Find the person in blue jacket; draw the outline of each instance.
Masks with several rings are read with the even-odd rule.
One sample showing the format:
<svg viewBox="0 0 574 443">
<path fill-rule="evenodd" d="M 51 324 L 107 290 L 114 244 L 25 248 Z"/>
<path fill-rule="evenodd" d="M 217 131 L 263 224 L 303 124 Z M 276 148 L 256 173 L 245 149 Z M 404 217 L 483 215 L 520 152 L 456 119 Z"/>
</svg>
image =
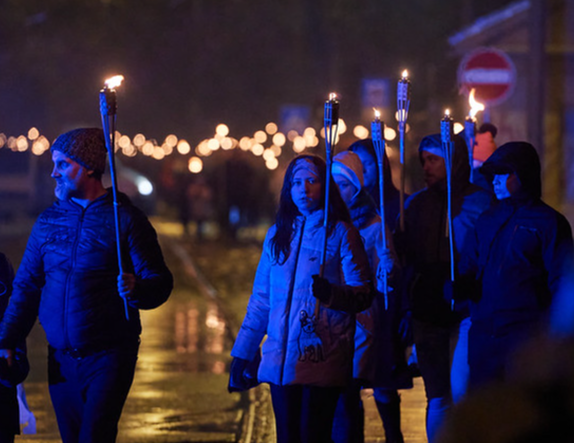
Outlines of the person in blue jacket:
<svg viewBox="0 0 574 443">
<path fill-rule="evenodd" d="M 357 325 L 355 335 L 355 347 L 353 380 L 340 397 L 337 408 L 332 435 L 334 443 L 360 443 L 364 441 L 364 409 L 361 399 L 361 388 L 372 388 L 376 405 L 385 431 L 385 442 L 390 443 L 404 443 L 401 427 L 400 398 L 397 389 L 413 388 L 412 380 L 407 370 L 406 362 L 403 311 L 404 306 L 399 286 L 400 274 L 391 232 L 388 225 L 384 225 L 373 200 L 364 184 L 363 165 L 359 156 L 354 151 L 343 151 L 334 157 L 332 167 L 333 177 L 350 212 L 353 223 L 361 234 L 377 290 L 374 300 L 368 309 L 357 314 Z M 382 231 L 383 225 L 386 230 L 386 245 L 383 245 Z M 386 297 L 384 281 L 385 275 L 387 279 L 387 292 Z M 385 180 L 391 180 L 390 175 L 385 175 Z"/>
<path fill-rule="evenodd" d="M 19 410 L 17 395 L 17 385 L 23 381 L 28 373 L 29 367 L 26 355 L 25 342 L 23 341 L 16 349 L 10 364 L 5 360 L 0 360 L 0 443 L 12 443 L 16 435 L 20 433 Z M 12 290 L 12 283 L 14 276 L 12 265 L 4 254 L 0 253 L 0 320 L 2 319 L 8 303 Z"/>
<path fill-rule="evenodd" d="M 250 387 L 245 381 L 245 372 L 250 362 L 256 359 L 261 342 L 267 336 L 261 348 L 262 355 L 257 377 L 259 381 L 269 383 L 279 443 L 331 443 L 331 432 L 336 404 L 341 390 L 351 378 L 353 367 L 355 313 L 363 311 L 371 304 L 373 293 L 368 261 L 359 233 L 351 223 L 348 211 L 333 181 L 330 189 L 326 252 L 323 277 L 319 277 L 325 230 L 323 225 L 325 199 L 326 165 L 320 157 L 302 154 L 292 160 L 286 171 L 275 223 L 267 233 L 246 314 L 231 353 L 234 358 L 230 370 L 230 391 Z"/>
<path fill-rule="evenodd" d="M 470 387 L 474 389 L 495 381 L 506 381 L 510 375 L 515 351 L 536 334 L 548 330 L 558 333 L 572 333 L 572 320 L 574 312 L 573 255 L 573 244 L 571 228 L 566 218 L 541 200 L 541 167 L 536 149 L 527 142 L 509 142 L 497 149 L 482 166 L 480 170 L 493 184 L 497 202 L 479 218 L 460 269 L 466 280 L 460 283 L 476 289 L 465 293 L 471 294 L 471 326 L 469 336 Z"/>
<path fill-rule="evenodd" d="M 395 246 L 404 263 L 403 274 L 412 312 L 414 340 L 420 371 L 424 382 L 427 399 L 426 429 L 429 442 L 435 443 L 440 428 L 448 417 L 453 407 L 466 393 L 468 382 L 467 340 L 470 323 L 469 301 L 455 299 L 451 282 L 451 261 L 448 216 L 447 164 L 440 134 L 434 134 L 423 137 L 418 148 L 427 188 L 415 193 L 407 200 L 405 210 L 405 232 L 395 232 Z M 480 214 L 490 207 L 491 197 L 488 192 L 470 182 L 470 168 L 466 143 L 462 137 L 455 135 L 454 140 L 454 152 L 452 156 L 452 209 L 453 250 L 455 273 L 464 252 L 464 247 Z"/>
<path fill-rule="evenodd" d="M 104 188 L 101 179 L 105 169 L 107 153 L 103 131 L 97 128 L 81 128 L 60 135 L 51 147 L 56 200 L 36 221 L 14 281 L 12 297 L 0 325 L 0 359 L 12 364 L 16 347 L 29 333 L 38 316 L 49 344 L 48 371 L 49 389 L 63 443 L 115 442 L 118 422 L 133 379 L 138 352 L 141 329 L 139 310 L 155 308 L 167 300 L 173 285 L 172 275 L 165 264 L 155 231 L 143 213 L 131 204 L 126 196 L 121 196 L 119 210 L 124 274 L 119 273 L 112 191 Z M 124 300 L 128 302 L 129 321 L 124 311 Z"/>
</svg>

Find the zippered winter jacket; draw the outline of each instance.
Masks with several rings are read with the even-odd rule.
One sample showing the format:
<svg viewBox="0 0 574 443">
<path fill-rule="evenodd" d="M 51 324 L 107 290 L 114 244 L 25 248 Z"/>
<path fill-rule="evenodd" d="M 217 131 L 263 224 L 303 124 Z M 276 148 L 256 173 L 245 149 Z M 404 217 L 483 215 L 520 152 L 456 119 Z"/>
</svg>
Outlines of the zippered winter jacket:
<svg viewBox="0 0 574 443">
<path fill-rule="evenodd" d="M 341 222 L 335 224 L 328 238 L 324 277 L 334 286 L 329 303 L 320 307 L 319 318 L 315 321 L 314 316 L 316 299 L 312 294 L 312 275 L 319 273 L 323 236 L 323 211 L 316 211 L 307 217 L 300 216 L 295 221 L 289 256 L 283 264 L 279 264 L 272 256 L 271 240 L 275 233 L 275 226 L 271 227 L 266 237 L 246 315 L 230 355 L 248 360 L 253 359 L 263 338 L 268 335 L 262 347 L 262 359 L 258 373 L 259 381 L 281 385 L 299 384 L 321 386 L 343 386 L 351 379 L 352 373 L 355 323 L 355 313 L 367 309 L 372 299 L 369 265 L 358 231 L 351 225 Z"/>
<path fill-rule="evenodd" d="M 93 201 L 85 208 L 71 201 L 58 200 L 41 214 L 34 226 L 14 282 L 13 293 L 3 321 L 0 325 L 0 348 L 12 348 L 29 333 L 38 315 L 50 346 L 64 350 L 101 350 L 125 344 L 137 344 L 141 330 L 139 309 L 152 309 L 166 301 L 173 286 L 172 276 L 164 262 L 155 231 L 144 214 L 123 195 L 119 206 L 124 272 L 136 274 L 136 285 L 129 303 L 129 322 L 125 317 L 123 301 L 117 291 L 118 264 L 112 194 L 108 191 L 105 195 Z"/>
<path fill-rule="evenodd" d="M 405 276 L 414 319 L 441 326 L 449 326 L 469 316 L 469 307 L 467 301 L 456 302 L 452 307 L 453 293 L 447 289 L 450 282 L 450 248 L 447 224 L 447 183 L 443 181 L 414 194 L 406 201 L 405 216 L 405 233 L 396 233 L 395 244 L 400 253 L 405 255 Z M 488 192 L 469 182 L 470 169 L 466 144 L 461 137 L 455 136 L 452 172 L 452 209 L 454 241 L 455 273 L 465 242 L 473 230 L 479 215 L 491 205 L 492 197 Z M 435 139 L 435 144 L 440 145 L 440 134 L 428 136 Z"/>
<path fill-rule="evenodd" d="M 549 310 L 557 294 L 571 309 L 573 298 L 573 245 L 571 228 L 565 217 L 541 201 L 540 164 L 535 150 L 531 145 L 520 142 L 512 142 L 504 145 L 494 152 L 481 169 L 490 179 L 494 173 L 502 174 L 513 172 L 518 176 L 522 187 L 519 193 L 498 202 L 480 217 L 461 272 L 472 275 L 481 283 L 478 298 L 471 306 L 472 332 L 495 337 L 505 336 L 511 333 L 533 333 L 535 328 L 544 326 Z"/>
</svg>

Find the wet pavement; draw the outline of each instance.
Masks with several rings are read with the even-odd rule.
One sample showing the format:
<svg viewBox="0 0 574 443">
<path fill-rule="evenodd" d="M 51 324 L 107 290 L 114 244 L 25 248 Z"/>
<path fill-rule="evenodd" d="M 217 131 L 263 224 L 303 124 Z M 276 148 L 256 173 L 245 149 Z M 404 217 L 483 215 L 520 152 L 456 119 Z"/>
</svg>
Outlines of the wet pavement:
<svg viewBox="0 0 574 443">
<path fill-rule="evenodd" d="M 121 419 L 118 442 L 132 443 L 193 442 L 275 442 L 273 416 L 267 385 L 262 385 L 246 393 L 228 394 L 227 389 L 229 355 L 234 336 L 244 315 L 261 249 L 259 243 L 225 243 L 208 241 L 199 243 L 183 238 L 176 224 L 155 220 L 167 262 L 175 277 L 175 290 L 167 303 L 155 310 L 142 312 L 143 335 L 135 378 Z M 42 328 L 36 324 L 28 340 L 29 354 L 32 370 L 25 384 L 28 402 L 37 419 L 37 434 L 16 437 L 20 442 L 60 442 L 55 417 L 50 404 L 46 379 L 46 344 Z M 414 389 L 402 392 L 403 429 L 407 443 L 424 443 L 424 397 L 421 379 L 417 378 Z M 384 442 L 384 433 L 371 396 L 365 390 L 366 418 L 366 443 Z M 3 249 L 17 265 L 28 235 L 23 227 L 21 234 L 7 237 L 0 232 Z"/>
</svg>

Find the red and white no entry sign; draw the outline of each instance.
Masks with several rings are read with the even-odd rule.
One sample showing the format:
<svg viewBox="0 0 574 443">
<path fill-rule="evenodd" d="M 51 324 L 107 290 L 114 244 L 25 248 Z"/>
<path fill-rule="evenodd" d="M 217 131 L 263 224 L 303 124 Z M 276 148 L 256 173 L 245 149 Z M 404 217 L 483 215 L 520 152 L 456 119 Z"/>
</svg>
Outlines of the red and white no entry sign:
<svg viewBox="0 0 574 443">
<path fill-rule="evenodd" d="M 516 79 L 516 73 L 514 65 L 511 59 L 502 51 L 492 48 L 483 48 L 473 51 L 463 58 L 459 66 L 458 73 L 458 79 L 460 87 L 468 94 L 471 89 L 475 88 L 475 99 L 479 102 L 483 103 L 489 106 L 499 104 L 508 98 L 513 91 Z"/>
</svg>

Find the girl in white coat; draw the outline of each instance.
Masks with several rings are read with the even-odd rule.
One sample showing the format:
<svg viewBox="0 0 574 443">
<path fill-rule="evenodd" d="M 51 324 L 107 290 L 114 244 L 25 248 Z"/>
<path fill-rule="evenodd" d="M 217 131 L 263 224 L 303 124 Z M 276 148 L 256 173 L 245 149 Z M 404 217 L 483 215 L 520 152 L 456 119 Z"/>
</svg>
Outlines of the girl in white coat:
<svg viewBox="0 0 574 443">
<path fill-rule="evenodd" d="M 258 380 L 270 384 L 279 443 L 312 443 L 330 442 L 333 417 L 339 393 L 352 374 L 355 322 L 355 314 L 369 306 L 373 297 L 368 260 L 358 232 L 350 222 L 349 214 L 334 183 L 331 184 L 327 246 L 323 278 L 318 277 L 323 245 L 324 189 L 326 174 L 325 162 L 317 156 L 303 155 L 292 160 L 286 171 L 275 224 L 268 230 L 246 315 L 231 354 L 234 358 L 231 368 L 230 387 L 242 385 L 246 367 L 256 356 L 263 338 L 268 335 L 262 346 L 262 357 L 258 372 Z M 316 316 L 317 299 L 320 305 Z"/>
</svg>

